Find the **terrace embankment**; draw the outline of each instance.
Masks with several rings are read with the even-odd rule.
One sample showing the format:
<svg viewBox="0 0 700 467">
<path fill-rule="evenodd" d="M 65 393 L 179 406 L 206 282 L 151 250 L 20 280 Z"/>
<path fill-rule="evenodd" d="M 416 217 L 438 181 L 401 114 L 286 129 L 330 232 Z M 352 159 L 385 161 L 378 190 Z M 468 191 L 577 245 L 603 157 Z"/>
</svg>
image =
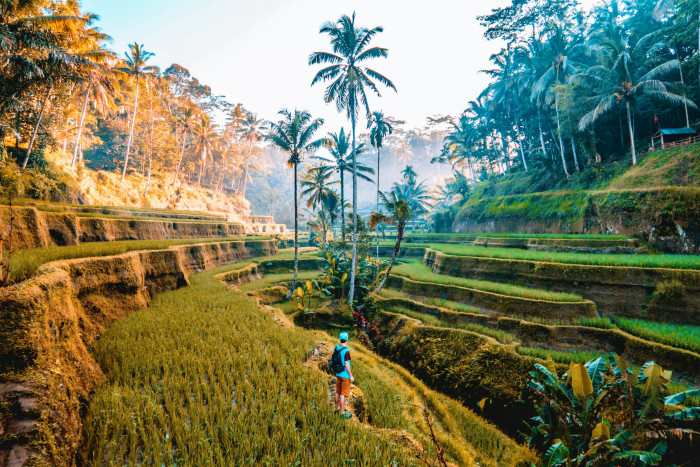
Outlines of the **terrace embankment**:
<svg viewBox="0 0 700 467">
<path fill-rule="evenodd" d="M 155 294 L 187 285 L 189 276 L 195 272 L 241 261 L 254 256 L 264 256 L 277 253 L 274 240 L 244 242 L 227 242 L 179 246 L 165 250 L 132 252 L 116 256 L 60 261 L 42 266 L 37 275 L 26 281 L 0 290 L 0 396 L 0 463 L 12 460 L 21 465 L 37 454 L 46 465 L 73 465 L 81 437 L 82 419 L 90 393 L 104 375 L 89 351 L 95 341 L 115 321 L 147 305 Z"/>
<path fill-rule="evenodd" d="M 523 236 L 524 237 L 506 236 L 483 236 L 463 234 L 417 235 L 413 234 L 405 238 L 404 243 L 422 243 L 427 244 L 435 242 L 476 246 L 520 249 L 538 251 L 564 252 L 598 254 L 633 254 L 646 252 L 639 240 L 631 238 L 568 238 L 564 236 L 560 238 L 543 238 Z"/>
<path fill-rule="evenodd" d="M 484 407 L 483 416 L 494 423 L 507 434 L 515 436 L 520 428 L 520 422 L 535 413 L 530 408 L 521 402 L 523 391 L 527 385 L 527 376 L 537 359 L 516 354 L 515 347 L 501 344 L 494 339 L 471 331 L 424 326 L 419 321 L 402 315 L 379 311 L 375 320 L 384 337 L 377 347 L 379 354 L 403 366 L 433 389 L 455 398 L 468 407 L 476 407 L 479 401 L 486 399 L 488 403 Z"/>
<path fill-rule="evenodd" d="M 14 207 L 13 248 L 30 248 L 74 245 L 85 242 L 132 240 L 152 240 L 186 238 L 222 238 L 240 236 L 246 234 L 246 226 L 242 223 L 165 220 L 98 218 L 94 217 L 80 217 L 73 213 L 61 213 L 41 211 L 33 207 Z M 0 205 L 0 229 L 5 230 L 9 223 L 10 209 Z M 5 241 L 4 248 L 8 247 L 9 239 Z"/>
<path fill-rule="evenodd" d="M 446 323 L 459 324 L 474 324 L 504 331 L 513 335 L 525 346 L 538 346 L 562 351 L 581 350 L 597 352 L 601 354 L 616 353 L 635 365 L 642 365 L 648 361 L 653 361 L 681 375 L 684 380 L 697 384 L 700 380 L 697 370 L 700 365 L 700 357 L 697 353 L 646 340 L 617 329 L 602 329 L 583 326 L 565 325 L 548 325 L 507 317 L 490 316 L 481 314 L 452 311 L 441 307 L 427 304 L 406 298 L 390 298 L 374 297 L 375 303 L 379 309 L 404 308 L 415 312 L 433 316 Z"/>
<path fill-rule="evenodd" d="M 700 202 L 700 189 L 696 187 L 666 187 L 654 189 L 566 192 L 551 192 L 493 197 L 482 197 L 466 203 L 452 225 L 452 231 L 464 233 L 500 233 L 511 232 L 534 233 L 570 233 L 575 234 L 592 233 L 629 235 L 645 239 L 654 248 L 671 253 L 697 254 L 700 250 L 700 212 L 696 209 Z"/>
<path fill-rule="evenodd" d="M 595 304 L 588 300 L 577 302 L 562 302 L 542 300 L 506 295 L 454 285 L 417 281 L 404 277 L 392 275 L 387 282 L 387 286 L 409 295 L 442 299 L 462 303 L 477 308 L 505 316 L 535 317 L 542 319 L 557 319 L 563 322 L 571 322 L 577 319 L 597 317 Z"/>
<path fill-rule="evenodd" d="M 447 255 L 434 250 L 427 250 L 423 261 L 436 273 L 454 276 L 493 281 L 499 281 L 545 289 L 579 294 L 585 298 L 594 302 L 601 313 L 616 316 L 652 319 L 681 324 L 700 325 L 700 271 L 687 269 L 652 268 L 555 263 L 523 260 Z M 665 284 L 681 284 L 671 296 L 662 294 Z"/>
</svg>

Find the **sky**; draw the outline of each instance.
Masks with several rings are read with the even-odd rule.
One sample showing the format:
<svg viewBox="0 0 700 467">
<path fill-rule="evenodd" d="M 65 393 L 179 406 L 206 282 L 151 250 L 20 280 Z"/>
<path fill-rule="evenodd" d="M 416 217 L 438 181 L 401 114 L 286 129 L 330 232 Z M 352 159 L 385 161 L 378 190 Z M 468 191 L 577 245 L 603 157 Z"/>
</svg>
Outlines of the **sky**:
<svg viewBox="0 0 700 467">
<path fill-rule="evenodd" d="M 150 61 L 163 70 L 173 63 L 181 64 L 203 83 L 211 86 L 215 94 L 224 95 L 229 102 L 239 103 L 268 121 L 275 119 L 280 108 L 308 109 L 314 117 L 325 118 L 327 131 L 337 131 L 340 125 L 349 125 L 333 104 L 323 103 L 324 84 L 309 86 L 318 67 L 307 65 L 310 52 L 330 50 L 328 36 L 318 34 L 322 23 L 356 11 L 356 24 L 367 27 L 383 26 L 384 30 L 372 43 L 389 49 L 388 59 L 371 62 L 371 67 L 393 80 L 399 92 L 383 89 L 381 98 L 374 96 L 370 99 L 371 110 L 383 110 L 385 114 L 406 121 L 409 127 L 423 127 L 428 116 L 460 113 L 488 83 L 488 77 L 478 71 L 489 67 L 489 55 L 500 50 L 500 44 L 486 41 L 476 16 L 487 13 L 493 8 L 507 4 L 508 0 L 402 0 L 201 0 L 197 2 L 181 0 L 82 0 L 83 10 L 100 15 L 99 27 L 113 38 L 111 48 L 122 56 L 129 43 L 138 42 L 157 55 Z"/>
</svg>

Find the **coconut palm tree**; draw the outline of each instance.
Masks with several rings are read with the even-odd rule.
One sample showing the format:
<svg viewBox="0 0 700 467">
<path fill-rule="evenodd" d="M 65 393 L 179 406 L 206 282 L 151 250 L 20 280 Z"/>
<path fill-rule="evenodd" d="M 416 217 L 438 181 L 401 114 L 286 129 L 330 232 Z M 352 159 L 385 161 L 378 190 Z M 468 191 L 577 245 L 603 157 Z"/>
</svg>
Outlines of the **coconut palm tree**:
<svg viewBox="0 0 700 467">
<path fill-rule="evenodd" d="M 379 206 L 380 200 L 379 195 L 380 151 L 383 146 L 383 142 L 385 137 L 393 133 L 393 127 L 385 118 L 383 112 L 375 111 L 372 114 L 368 124 L 368 129 L 370 129 L 370 142 L 377 150 L 377 163 L 376 180 L 377 190 L 376 209 L 378 213 L 380 211 Z M 376 238 L 376 246 L 377 266 L 379 269 L 379 237 L 378 232 L 375 232 Z"/>
<path fill-rule="evenodd" d="M 399 193 L 392 189 L 386 193 L 380 192 L 379 196 L 381 200 L 384 213 L 374 212 L 370 215 L 370 228 L 376 229 L 379 223 L 384 223 L 392 225 L 397 228 L 397 238 L 389 265 L 384 277 L 375 292 L 380 292 L 384 286 L 391 272 L 400 248 L 405 232 L 406 225 L 413 217 L 411 209 L 407 200 L 401 198 Z"/>
<path fill-rule="evenodd" d="M 240 122 L 241 127 L 239 133 L 241 140 L 246 142 L 248 145 L 248 153 L 246 159 L 246 165 L 243 174 L 243 180 L 242 195 L 245 196 L 247 186 L 248 174 L 250 167 L 250 160 L 252 153 L 253 145 L 259 141 L 264 137 L 263 128 L 265 122 L 261 119 L 258 119 L 256 113 L 247 112 L 245 118 Z"/>
<path fill-rule="evenodd" d="M 200 121 L 194 123 L 191 130 L 193 135 L 195 148 L 195 154 L 199 154 L 200 164 L 197 191 L 200 189 L 204 167 L 208 159 L 211 159 L 219 137 L 218 130 L 218 126 L 212 122 L 210 117 L 206 114 L 201 117 Z"/>
<path fill-rule="evenodd" d="M 103 114 L 104 114 L 114 101 L 112 97 L 115 92 L 115 87 L 110 70 L 105 66 L 96 63 L 88 69 L 84 70 L 81 76 L 78 90 L 84 92 L 83 102 L 80 120 L 77 130 L 76 138 L 73 157 L 71 163 L 72 168 L 75 164 L 80 148 L 80 142 L 84 125 L 88 105 L 92 101 L 96 109 Z"/>
<path fill-rule="evenodd" d="M 308 111 L 295 110 L 293 114 L 288 109 L 283 109 L 279 113 L 283 118 L 276 123 L 272 123 L 267 139 L 275 146 L 285 152 L 289 153 L 288 165 L 294 169 L 294 204 L 295 236 L 294 240 L 295 255 L 294 276 L 287 297 L 288 299 L 295 289 L 298 275 L 298 165 L 306 153 L 312 152 L 328 142 L 323 138 L 314 140 L 314 135 L 324 123 L 323 119 L 318 118 L 314 119 Z"/>
<path fill-rule="evenodd" d="M 130 52 L 125 53 L 126 60 L 124 66 L 115 67 L 115 71 L 121 72 L 130 77 L 135 77 L 136 83 L 130 128 L 121 180 L 124 180 L 128 164 L 131 146 L 133 141 L 133 135 L 136 116 L 138 108 L 139 87 L 141 79 L 146 79 L 150 76 L 157 74 L 159 71 L 158 67 L 147 65 L 147 62 L 155 55 L 145 50 L 143 46 L 135 42 L 129 46 Z"/>
<path fill-rule="evenodd" d="M 302 177 L 301 185 L 302 189 L 301 197 L 307 197 L 307 207 L 312 208 L 313 212 L 317 210 L 318 224 L 322 234 L 323 244 L 324 250 L 326 245 L 327 231 L 330 220 L 330 214 L 326 209 L 331 198 L 338 198 L 338 194 L 329 187 L 339 182 L 330 180 L 332 176 L 332 169 L 327 167 L 323 170 L 308 170 Z"/>
<path fill-rule="evenodd" d="M 195 116 L 195 112 L 194 108 L 188 106 L 175 113 L 175 121 L 176 131 L 180 130 L 182 139 L 180 151 L 179 160 L 173 181 L 173 185 L 178 180 L 179 174 L 186 148 L 188 137 L 191 131 Z"/>
<path fill-rule="evenodd" d="M 311 168 L 312 171 L 323 170 L 329 168 L 333 171 L 338 173 L 340 185 L 341 230 L 341 240 L 345 246 L 345 185 L 344 178 L 346 173 L 353 174 L 353 164 L 350 153 L 351 143 L 343 128 L 342 127 L 339 133 L 328 133 L 328 147 L 331 157 L 316 156 L 315 158 L 321 161 L 321 165 Z M 367 174 L 374 174 L 373 170 L 362 163 L 355 161 L 355 172 L 358 178 L 371 182 L 374 181 Z M 358 155 L 362 155 L 365 151 L 365 147 L 362 142 L 355 149 Z"/>
<path fill-rule="evenodd" d="M 345 110 L 352 127 L 353 189 L 353 248 L 351 274 L 349 290 L 349 303 L 353 304 L 357 261 L 357 217 L 356 118 L 360 107 L 364 107 L 369 117 L 370 111 L 366 93 L 371 91 L 379 96 L 378 83 L 395 90 L 395 86 L 388 78 L 374 70 L 360 64 L 368 60 L 388 57 L 388 50 L 380 47 L 369 47 L 374 36 L 383 31 L 382 26 L 369 29 L 355 25 L 355 13 L 351 17 L 346 15 L 334 22 L 328 22 L 321 27 L 320 33 L 329 35 L 333 52 L 315 52 L 310 55 L 309 65 L 328 65 L 318 71 L 312 81 L 312 86 L 319 82 L 331 81 L 325 92 L 325 102 L 335 101 L 337 109 L 341 111 Z"/>
<path fill-rule="evenodd" d="M 580 119 L 579 127 L 582 131 L 590 126 L 602 115 L 618 104 L 624 104 L 627 117 L 632 156 L 632 164 L 636 165 L 637 161 L 631 110 L 636 104 L 639 97 L 646 96 L 673 104 L 685 104 L 695 107 L 693 102 L 682 96 L 669 92 L 665 84 L 661 79 L 671 71 L 678 70 L 680 65 L 677 59 L 664 60 L 659 64 L 656 57 L 668 49 L 664 43 L 655 40 L 655 33 L 642 36 L 635 44 L 630 44 L 628 38 L 619 38 L 605 41 L 598 51 L 599 64 L 593 66 L 574 78 L 588 82 L 595 93 L 590 99 L 596 107 Z"/>
<path fill-rule="evenodd" d="M 567 77 L 573 76 L 576 72 L 576 65 L 575 58 L 582 48 L 580 44 L 576 44 L 568 39 L 563 28 L 556 26 L 545 46 L 544 55 L 541 59 L 550 64 L 537 81 L 533 88 L 532 98 L 539 103 L 555 104 L 560 154 L 565 175 L 570 177 L 565 158 L 560 116 L 559 111 L 559 95 L 557 88 L 566 81 Z"/>
</svg>

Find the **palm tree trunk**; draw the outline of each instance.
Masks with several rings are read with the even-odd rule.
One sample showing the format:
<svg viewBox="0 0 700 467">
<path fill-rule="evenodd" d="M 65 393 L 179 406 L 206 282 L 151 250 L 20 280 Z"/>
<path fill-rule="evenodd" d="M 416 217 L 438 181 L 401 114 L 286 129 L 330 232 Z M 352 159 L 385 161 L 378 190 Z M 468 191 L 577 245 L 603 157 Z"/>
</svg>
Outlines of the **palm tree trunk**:
<svg viewBox="0 0 700 467">
<path fill-rule="evenodd" d="M 22 169 L 26 169 L 26 167 L 32 151 L 44 113 L 46 105 L 52 92 L 53 88 L 53 83 L 51 83 L 41 107 L 34 130 L 27 149 L 25 158 L 22 165 Z"/>
<path fill-rule="evenodd" d="M 528 171 L 528 168 L 524 153 L 523 147 L 522 146 L 522 142 L 520 138 L 520 133 L 518 125 L 516 120 L 516 136 L 518 141 L 518 145 L 524 167 L 526 172 Z"/>
<path fill-rule="evenodd" d="M 152 168 L 152 155 L 149 151 L 148 164 L 148 168 L 147 181 L 144 196 L 147 196 L 149 191 L 151 178 Z"/>
<path fill-rule="evenodd" d="M 345 230 L 344 232 L 345 224 L 345 209 L 344 186 L 344 170 L 341 169 L 340 174 L 341 198 L 341 238 L 341 242 L 343 250 L 343 254 L 345 254 Z"/>
<path fill-rule="evenodd" d="M 577 157 L 577 153 L 576 149 L 575 142 L 574 138 L 571 138 L 571 143 L 575 166 L 577 172 L 580 172 L 579 163 Z"/>
<path fill-rule="evenodd" d="M 173 180 L 173 184 L 177 181 L 183 158 L 186 144 L 187 134 L 185 130 L 183 133 L 183 139 L 181 147 L 179 160 L 175 176 Z"/>
<path fill-rule="evenodd" d="M 558 135 L 559 141 L 559 145 L 560 149 L 563 168 L 567 178 L 571 177 L 570 176 L 566 163 L 565 159 L 563 141 L 561 134 L 560 119 L 558 105 L 558 99 L 555 92 L 555 104 L 557 120 Z"/>
<path fill-rule="evenodd" d="M 545 158 L 547 157 L 547 153 L 546 151 L 544 139 L 541 125 L 541 121 L 539 117 L 539 111 L 538 113 L 538 119 L 539 137 L 540 141 L 541 149 Z"/>
<path fill-rule="evenodd" d="M 636 165 L 637 161 L 636 155 L 636 151 L 634 137 L 634 133 L 632 125 L 631 114 L 629 102 L 626 102 L 626 108 L 629 134 L 630 138 L 632 153 L 632 165 Z"/>
<path fill-rule="evenodd" d="M 125 176 L 128 164 L 129 157 L 133 136 L 135 121 L 138 105 L 139 79 L 140 78 L 137 74 L 135 96 L 134 101 L 133 112 L 129 135 L 127 144 L 127 148 L 125 157 L 121 181 L 124 181 Z"/>
<path fill-rule="evenodd" d="M 291 297 L 292 294 L 296 287 L 298 275 L 298 192 L 298 186 L 297 188 L 298 180 L 298 165 L 296 162 L 294 165 L 294 259 L 294 268 L 293 279 L 287 298 Z"/>
<path fill-rule="evenodd" d="M 242 196 L 245 197 L 245 195 L 247 187 L 248 171 L 249 171 L 250 159 L 252 151 L 252 142 L 250 142 L 249 145 L 248 157 L 246 161 L 246 167 L 244 171 L 243 184 L 242 192 Z"/>
<path fill-rule="evenodd" d="M 379 212 L 379 185 L 380 163 L 380 145 L 377 148 L 377 179 L 376 186 L 377 184 L 376 205 L 376 212 Z M 376 243 L 376 249 L 377 271 L 377 277 L 379 277 L 380 268 L 379 255 L 379 233 L 378 228 L 375 229 Z"/>
<path fill-rule="evenodd" d="M 90 90 L 89 86 L 86 91 L 85 99 L 83 105 L 80 122 L 78 128 L 74 150 L 74 152 L 71 164 L 71 168 L 74 167 L 78 153 L 82 131 L 86 114 L 89 98 Z"/>
<path fill-rule="evenodd" d="M 351 307 L 352 307 L 354 299 L 357 259 L 357 175 L 356 152 L 356 128 L 355 101 L 351 102 L 352 140 L 353 183 L 353 204 L 352 208 L 353 212 L 353 225 L 352 248 L 352 253 L 351 270 L 349 292 L 348 300 Z"/>
<path fill-rule="evenodd" d="M 400 245 L 403 238 L 405 225 L 404 221 L 400 221 L 397 227 L 397 238 L 390 263 L 385 276 L 376 291 L 377 293 L 381 291 L 387 281 L 389 277 L 397 256 L 400 250 Z"/>
<path fill-rule="evenodd" d="M 199 175 L 198 179 L 197 192 L 199 192 L 201 184 L 202 177 L 203 171 L 204 163 L 206 156 L 205 150 L 204 148 L 200 157 L 200 166 Z"/>
</svg>

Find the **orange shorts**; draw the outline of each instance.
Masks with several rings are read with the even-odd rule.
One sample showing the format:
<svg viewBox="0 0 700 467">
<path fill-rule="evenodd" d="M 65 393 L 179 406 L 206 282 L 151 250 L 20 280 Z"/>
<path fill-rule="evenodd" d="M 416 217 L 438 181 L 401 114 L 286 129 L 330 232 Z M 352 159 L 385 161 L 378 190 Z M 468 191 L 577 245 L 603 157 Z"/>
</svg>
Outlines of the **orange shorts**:
<svg viewBox="0 0 700 467">
<path fill-rule="evenodd" d="M 337 394 L 344 396 L 349 397 L 351 393 L 351 381 L 348 379 L 340 377 L 337 377 L 336 384 L 336 388 L 335 390 Z"/>
</svg>

